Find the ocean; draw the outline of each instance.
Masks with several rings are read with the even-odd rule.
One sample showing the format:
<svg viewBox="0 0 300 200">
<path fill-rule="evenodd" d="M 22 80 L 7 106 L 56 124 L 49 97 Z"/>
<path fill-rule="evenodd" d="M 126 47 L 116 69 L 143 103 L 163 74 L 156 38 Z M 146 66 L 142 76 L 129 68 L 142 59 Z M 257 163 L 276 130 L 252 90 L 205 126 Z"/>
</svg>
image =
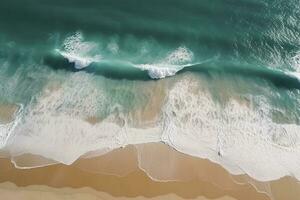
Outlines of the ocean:
<svg viewBox="0 0 300 200">
<path fill-rule="evenodd" d="M 59 163 L 70 165 L 80 158 L 91 158 L 131 144 L 135 145 L 162 142 L 185 154 L 206 159 L 219 164 L 234 175 L 246 174 L 258 181 L 270 181 L 291 175 L 300 181 L 300 91 L 300 4 L 298 0 L 217 0 L 213 1 L 203 0 L 112 0 L 50 0 L 1 0 L 0 8 L 0 156 L 10 158 L 17 168 L 33 168 Z M 31 162 L 26 162 L 19 157 L 31 155 Z M 146 165 L 148 159 L 146 152 L 142 159 Z"/>
</svg>

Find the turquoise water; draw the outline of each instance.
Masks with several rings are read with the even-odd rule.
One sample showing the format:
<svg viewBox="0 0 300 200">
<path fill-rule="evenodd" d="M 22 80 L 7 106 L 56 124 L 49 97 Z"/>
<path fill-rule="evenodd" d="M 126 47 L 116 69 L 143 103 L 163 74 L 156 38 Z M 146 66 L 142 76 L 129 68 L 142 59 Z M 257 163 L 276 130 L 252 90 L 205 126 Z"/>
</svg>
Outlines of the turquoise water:
<svg viewBox="0 0 300 200">
<path fill-rule="evenodd" d="M 189 0 L 185 1 L 173 0 L 125 0 L 66 0 L 62 1 L 54 0 L 5 0 L 0 2 L 0 103 L 18 105 L 21 109 L 11 124 L 0 126 L 2 142 L 0 147 L 12 157 L 28 153 L 45 157 L 63 163 L 70 164 L 87 152 L 96 151 L 106 152 L 131 143 L 164 142 L 182 152 L 211 160 L 219 163 L 234 174 L 246 173 L 260 180 L 271 180 L 293 173 L 296 178 L 300 178 L 300 173 L 295 164 L 299 162 L 300 85 L 300 5 L 298 0 L 275 1 L 267 0 Z M 282 162 L 287 164 L 283 167 L 268 171 L 271 164 L 275 165 Z M 99 122 L 95 125 L 87 124 L 86 120 L 94 116 Z M 152 111 L 155 117 L 148 122 L 143 116 Z M 265 157 L 259 157 L 254 152 L 265 152 Z M 263 164 L 253 167 L 255 160 Z M 61 151 L 67 152 L 65 156 L 59 155 Z M 242 151 L 238 156 L 233 151 Z M 135 131 L 142 135 L 137 137 Z"/>
</svg>

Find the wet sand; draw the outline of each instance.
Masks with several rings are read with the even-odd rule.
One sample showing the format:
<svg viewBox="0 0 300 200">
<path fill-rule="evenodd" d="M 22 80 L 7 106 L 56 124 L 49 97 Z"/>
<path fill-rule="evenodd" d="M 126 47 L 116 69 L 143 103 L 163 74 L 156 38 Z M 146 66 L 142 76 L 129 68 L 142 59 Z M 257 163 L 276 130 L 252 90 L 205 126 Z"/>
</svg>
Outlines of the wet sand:
<svg viewBox="0 0 300 200">
<path fill-rule="evenodd" d="M 141 170 L 136 168 L 136 161 L 132 155 L 134 148 L 131 146 L 97 158 L 89 159 L 83 159 L 69 166 L 59 164 L 40 168 L 30 169 L 16 169 L 8 159 L 0 159 L 0 164 L 1 168 L 0 175 L 0 195 L 6 199 L 38 199 L 42 195 L 47 199 L 81 199 L 85 200 L 94 199 L 126 199 L 130 198 L 139 199 L 199 199 L 204 200 L 208 199 L 231 200 L 265 200 L 270 199 L 264 194 L 258 193 L 252 186 L 245 184 L 243 185 L 235 183 L 224 169 L 206 160 L 198 159 L 198 163 L 190 157 L 190 162 L 183 166 L 202 164 L 202 169 L 207 168 L 206 175 L 198 176 L 195 180 L 183 181 L 157 182 L 152 180 Z M 121 168 L 127 165 L 127 169 L 135 170 L 133 171 L 127 170 L 123 171 L 123 177 L 119 177 L 114 175 L 107 175 L 93 172 L 102 172 L 119 173 Z M 181 173 L 180 178 L 185 177 L 190 177 L 190 175 L 182 176 L 183 171 L 190 168 L 181 168 L 179 172 L 177 169 L 176 173 Z M 152 148 L 156 145 L 159 150 L 163 148 L 155 143 L 142 148 Z M 214 179 L 208 181 L 207 177 L 219 177 L 218 181 Z M 194 176 L 196 172 L 185 171 L 186 174 L 190 174 Z M 121 165 L 124 159 L 128 159 L 128 163 Z M 188 162 L 189 156 L 184 156 L 186 160 Z M 99 163 L 106 164 L 100 166 Z M 98 163 L 99 168 L 95 167 Z M 123 159 L 119 162 L 121 156 Z M 163 168 L 164 163 L 161 163 Z M 127 154 L 127 157 L 123 157 Z M 205 178 L 206 180 L 200 180 Z"/>
</svg>

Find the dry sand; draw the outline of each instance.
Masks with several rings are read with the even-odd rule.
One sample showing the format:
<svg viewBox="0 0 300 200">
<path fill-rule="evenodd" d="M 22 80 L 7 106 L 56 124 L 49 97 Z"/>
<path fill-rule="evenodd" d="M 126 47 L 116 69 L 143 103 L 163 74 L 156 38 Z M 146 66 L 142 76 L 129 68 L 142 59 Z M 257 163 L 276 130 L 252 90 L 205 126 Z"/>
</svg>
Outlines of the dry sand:
<svg viewBox="0 0 300 200">
<path fill-rule="evenodd" d="M 175 194 L 168 194 L 149 198 L 141 196 L 129 198 L 127 197 L 115 197 L 107 193 L 94 190 L 90 188 L 83 188 L 77 189 L 67 188 L 59 189 L 51 187 L 45 186 L 36 186 L 18 187 L 11 183 L 7 182 L 0 184 L 0 190 L 1 198 L 7 200 L 42 200 L 40 199 L 47 200 L 112 200 L 116 199 L 121 200 L 131 199 L 138 200 L 150 199 L 159 200 L 170 199 L 179 200 L 185 198 L 180 197 Z M 227 196 L 223 197 L 217 198 L 214 200 L 235 200 L 234 198 Z M 207 198 L 203 196 L 200 196 L 194 199 L 201 200 L 207 200 Z"/>
</svg>

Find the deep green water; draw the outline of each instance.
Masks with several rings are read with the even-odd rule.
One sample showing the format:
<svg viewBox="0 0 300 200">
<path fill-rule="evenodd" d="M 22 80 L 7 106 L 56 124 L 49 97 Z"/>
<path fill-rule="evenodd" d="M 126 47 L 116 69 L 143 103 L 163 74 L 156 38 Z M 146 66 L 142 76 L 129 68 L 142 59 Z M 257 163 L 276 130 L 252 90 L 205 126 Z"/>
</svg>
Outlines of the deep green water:
<svg viewBox="0 0 300 200">
<path fill-rule="evenodd" d="M 56 1 L 14 0 L 0 2 L 0 35 L 1 49 L 0 53 L 1 65 L 1 72 L 3 73 L 3 65 L 8 66 L 7 75 L 13 76 L 17 68 L 22 68 L 23 74 L 29 72 L 31 67 L 38 71 L 48 65 L 54 69 L 64 68 L 72 71 L 70 65 L 57 57 L 51 58 L 54 49 L 61 47 L 65 38 L 79 31 L 83 34 L 85 39 L 99 45 L 96 51 L 100 52 L 101 56 L 112 61 L 118 60 L 136 63 L 154 63 L 161 59 L 167 53 L 181 46 L 186 47 L 193 52 L 195 62 L 199 62 L 209 59 L 213 59 L 217 66 L 217 71 L 232 71 L 231 64 L 240 68 L 234 75 L 246 75 L 249 68 L 250 74 L 261 78 L 265 78 L 279 86 L 283 85 L 288 88 L 300 88 L 298 84 L 286 77 L 270 78 L 267 74 L 260 75 L 262 68 L 282 69 L 288 71 L 297 71 L 299 67 L 299 61 L 295 63 L 299 48 L 300 28 L 299 23 L 299 1 L 295 0 L 284 1 L 242 0 L 237 1 L 227 0 L 205 1 L 207 0 L 195 1 L 191 0 L 183 1 L 166 0 L 162 1 L 143 1 L 91 0 L 87 1 L 77 0 Z M 118 79 L 148 79 L 147 74 L 131 69 L 127 66 L 117 66 L 121 63 L 114 63 L 99 67 L 92 67 L 86 71 Z M 116 55 L 104 48 L 111 43 L 116 43 L 119 51 Z M 204 65 L 207 70 L 199 69 L 199 71 L 210 71 L 209 63 Z M 216 73 L 214 68 L 211 73 Z"/>
</svg>

